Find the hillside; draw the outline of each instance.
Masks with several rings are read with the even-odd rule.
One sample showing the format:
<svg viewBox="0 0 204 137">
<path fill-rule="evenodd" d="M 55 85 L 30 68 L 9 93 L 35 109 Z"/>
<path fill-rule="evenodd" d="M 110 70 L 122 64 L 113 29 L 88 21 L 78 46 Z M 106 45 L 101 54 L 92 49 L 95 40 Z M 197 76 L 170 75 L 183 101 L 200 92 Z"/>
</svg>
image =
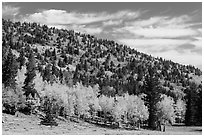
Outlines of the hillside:
<svg viewBox="0 0 204 137">
<path fill-rule="evenodd" d="M 41 25 L 36 23 L 14 22 L 2 19 L 2 71 L 3 95 L 5 91 L 5 104 L 11 103 L 7 96 L 17 99 L 26 95 L 26 101 L 30 94 L 35 98 L 36 93 L 42 102 L 42 100 L 46 102 L 46 98 L 44 90 L 51 92 L 60 105 L 67 103 L 68 98 L 74 97 L 71 94 L 76 94 L 76 99 L 80 98 L 80 94 L 89 98 L 88 94 L 97 102 L 102 96 L 105 101 L 112 101 L 117 104 L 120 100 L 131 104 L 128 100 L 141 104 L 142 118 L 143 121 L 148 120 L 147 115 L 151 120 L 152 113 L 158 113 L 151 111 L 159 101 L 167 99 L 169 101 L 175 103 L 169 107 L 175 108 L 174 105 L 180 101 L 186 103 L 184 105 L 186 113 L 177 114 L 177 118 L 173 118 L 176 121 L 184 122 L 188 125 L 200 125 L 202 120 L 202 74 L 201 70 L 190 65 L 186 66 L 172 61 L 161 58 L 156 58 L 140 52 L 125 45 L 120 44 L 110 40 L 103 39 L 99 39 L 92 35 L 77 33 L 71 30 L 58 29 L 54 27 L 50 28 L 45 25 Z M 88 110 L 83 110 L 83 113 L 74 113 L 83 117 L 88 113 L 92 114 L 90 111 L 95 104 L 95 102 L 91 105 L 87 105 Z M 59 109 L 60 116 L 69 113 L 63 109 L 70 105 L 66 105 Z M 8 87 L 14 89 L 14 91 L 6 88 Z M 106 109 L 101 111 L 106 114 Z M 84 102 L 82 97 L 81 106 Z M 9 91 L 13 93 L 8 95 Z M 133 117 L 128 119 L 134 119 L 134 113 Z M 153 122 L 149 119 L 149 123 Z M 114 103 L 113 107 L 117 106 Z M 119 111 L 120 106 L 116 111 Z M 112 110 L 109 112 L 112 114 Z M 18 106 L 18 104 L 13 106 Z M 6 107 L 3 102 L 4 107 Z"/>
<path fill-rule="evenodd" d="M 3 20 L 3 39 L 10 43 L 14 54 L 18 57 L 21 51 L 24 51 L 26 57 L 29 50 L 33 49 L 33 51 L 37 60 L 37 67 L 40 69 L 45 68 L 46 65 L 51 64 L 55 64 L 58 71 L 60 70 L 69 70 L 72 74 L 74 82 L 80 81 L 84 84 L 88 85 L 97 83 L 102 88 L 104 85 L 114 87 L 118 92 L 122 90 L 131 94 L 137 94 L 134 88 L 130 86 L 131 81 L 142 84 L 149 68 L 156 72 L 162 84 L 169 89 L 172 84 L 176 88 L 183 89 L 188 86 L 190 81 L 196 81 L 197 84 L 201 84 L 201 77 L 202 73 L 199 69 L 189 65 L 187 66 L 183 65 L 161 58 L 155 58 L 150 55 L 144 54 L 134 49 L 132 49 L 125 45 L 119 44 L 109 40 L 99 39 L 88 34 L 84 34 L 76 33 L 72 30 L 66 30 L 53 28 L 49 28 L 46 26 L 41 26 L 36 23 L 22 23 L 18 22 L 14 23 L 9 21 Z M 124 87 L 116 87 L 116 85 L 123 85 L 122 82 L 128 85 Z M 130 89 L 126 89 L 125 87 L 130 87 Z M 104 83 L 105 80 L 108 84 Z"/>
</svg>

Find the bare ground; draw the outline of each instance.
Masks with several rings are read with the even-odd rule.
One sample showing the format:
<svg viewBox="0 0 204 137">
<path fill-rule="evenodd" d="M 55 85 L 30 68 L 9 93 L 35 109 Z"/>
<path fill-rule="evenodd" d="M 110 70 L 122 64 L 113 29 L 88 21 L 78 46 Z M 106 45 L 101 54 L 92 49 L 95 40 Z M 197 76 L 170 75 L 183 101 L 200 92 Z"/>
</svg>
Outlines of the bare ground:
<svg viewBox="0 0 204 137">
<path fill-rule="evenodd" d="M 84 135 L 89 135 L 93 134 L 100 135 L 122 135 L 120 134 L 127 135 L 133 135 L 131 134 L 137 135 L 141 135 L 139 134 L 146 135 L 159 135 L 157 134 L 166 135 L 201 135 L 202 133 L 202 127 L 191 127 L 179 126 L 175 127 L 173 126 L 169 126 L 166 128 L 166 132 L 155 131 L 147 130 L 148 129 L 135 130 L 115 129 L 107 128 L 99 126 L 85 122 L 80 121 L 82 122 L 77 123 L 68 121 L 57 120 L 57 121 L 59 125 L 55 127 L 40 125 L 40 121 L 41 121 L 37 116 L 33 115 L 28 116 L 20 113 L 18 117 L 6 114 L 2 114 L 2 118 L 4 121 L 4 123 L 2 123 L 2 134 L 5 135 L 51 135 L 55 134 L 60 135 L 64 134 L 75 135 L 79 134 Z"/>
</svg>

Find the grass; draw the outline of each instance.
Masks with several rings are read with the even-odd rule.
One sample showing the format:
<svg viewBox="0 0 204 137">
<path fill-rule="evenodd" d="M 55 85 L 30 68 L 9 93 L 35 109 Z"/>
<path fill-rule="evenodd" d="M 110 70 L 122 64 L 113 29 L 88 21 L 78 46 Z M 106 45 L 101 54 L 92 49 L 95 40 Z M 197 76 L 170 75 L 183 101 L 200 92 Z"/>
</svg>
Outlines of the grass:
<svg viewBox="0 0 204 137">
<path fill-rule="evenodd" d="M 201 135 L 202 133 L 202 127 L 200 126 L 189 127 L 185 126 L 167 126 L 166 128 L 166 132 L 156 131 L 146 129 L 136 130 L 115 129 L 108 128 L 99 126 L 85 122 L 81 121 L 78 123 L 73 122 L 69 121 L 66 122 L 61 120 L 57 120 L 59 126 L 53 127 L 41 125 L 40 124 L 41 119 L 34 115 L 28 115 L 20 114 L 18 117 L 2 113 L 2 118 L 4 121 L 4 123 L 2 123 L 2 134 L 5 135 L 45 135 L 43 134 L 50 135 L 63 135 L 61 134 L 70 135 L 75 135 L 79 134 L 84 135 L 94 135 L 92 134 L 99 135 Z"/>
</svg>

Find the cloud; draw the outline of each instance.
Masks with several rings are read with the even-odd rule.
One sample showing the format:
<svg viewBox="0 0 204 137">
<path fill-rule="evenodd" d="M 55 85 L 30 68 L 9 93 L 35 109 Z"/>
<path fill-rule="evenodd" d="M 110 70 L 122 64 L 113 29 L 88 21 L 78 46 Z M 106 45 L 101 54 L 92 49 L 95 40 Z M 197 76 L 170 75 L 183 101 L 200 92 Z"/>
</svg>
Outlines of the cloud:
<svg viewBox="0 0 204 137">
<path fill-rule="evenodd" d="M 101 12 L 100 13 L 94 12 L 90 13 L 90 12 L 85 13 L 75 12 L 68 12 L 64 10 L 48 9 L 50 10 L 42 10 L 38 12 L 31 14 L 27 14 L 25 17 L 21 18 L 21 21 L 31 22 L 35 22 L 48 25 L 49 26 L 54 26 L 58 28 L 63 28 L 72 29 L 83 33 L 98 34 L 102 32 L 103 31 L 103 27 L 112 25 L 116 25 L 122 22 L 122 20 L 131 20 L 137 18 L 141 15 L 140 11 L 136 11 L 124 10 L 113 13 Z M 95 25 L 90 26 L 90 24 L 94 24 L 95 22 Z"/>
<path fill-rule="evenodd" d="M 132 11 L 126 10 L 113 13 L 110 14 L 106 12 L 94 13 L 86 13 L 72 12 L 68 12 L 64 10 L 61 10 L 52 9 L 48 10 L 43 10 L 43 11 L 32 14 L 29 14 L 21 20 L 31 22 L 36 22 L 44 24 L 86 24 L 98 22 L 105 21 L 112 19 L 134 19 L 141 15 L 139 11 L 132 12 L 134 11 Z"/>
<path fill-rule="evenodd" d="M 104 30 L 98 26 L 90 25 L 92 26 L 82 25 L 70 25 L 69 24 L 68 29 L 72 29 L 78 32 L 90 34 L 97 34 L 102 32 Z"/>
<path fill-rule="evenodd" d="M 198 34 L 197 31 L 194 30 L 189 28 L 189 29 L 172 28 L 166 27 L 149 28 L 143 28 L 135 29 L 132 27 L 128 27 L 125 29 L 129 30 L 129 31 L 137 36 L 140 36 L 148 38 L 174 38 L 190 36 L 194 36 Z"/>
<path fill-rule="evenodd" d="M 92 25 L 89 26 L 85 25 L 80 25 L 73 24 L 69 25 L 48 25 L 48 27 L 54 27 L 59 29 L 63 29 L 74 30 L 76 32 L 91 34 L 92 34 L 92 35 L 101 33 L 103 30 L 101 27 Z"/>
<path fill-rule="evenodd" d="M 191 44 L 195 45 L 196 47 L 201 48 L 202 46 L 202 37 L 200 36 L 196 37 L 193 38 L 196 40 L 191 41 Z"/>
<path fill-rule="evenodd" d="M 170 50 L 173 50 L 178 46 L 186 44 L 190 42 L 189 40 L 185 40 L 169 39 L 122 39 L 118 40 L 118 41 L 124 44 L 128 45 L 133 48 L 138 49 L 141 51 L 142 51 L 146 53 L 162 52 Z"/>
<path fill-rule="evenodd" d="M 176 48 L 179 49 L 194 49 L 195 47 L 195 45 L 191 44 L 182 44 L 184 45 L 180 45 Z"/>
<path fill-rule="evenodd" d="M 112 21 L 114 20 L 108 20 L 110 21 L 103 22 L 103 26 L 114 26 L 118 25 L 122 23 L 122 20 L 116 20 Z"/>
<path fill-rule="evenodd" d="M 140 20 L 136 20 L 131 22 L 127 22 L 126 25 L 130 26 L 134 26 L 147 27 L 152 25 L 161 26 L 159 27 L 166 26 L 172 26 L 181 28 L 186 27 L 182 25 L 184 25 L 192 20 L 192 17 L 191 17 L 187 15 L 182 15 L 180 16 L 175 17 L 165 16 L 154 16 L 147 19 Z"/>
<path fill-rule="evenodd" d="M 85 27 L 84 29 L 84 33 L 91 34 L 98 34 L 102 32 L 104 30 L 102 28 L 96 27 Z"/>
<path fill-rule="evenodd" d="M 20 7 L 15 7 L 8 5 L 4 3 L 2 5 L 2 17 L 10 16 L 14 16 L 20 13 Z"/>
<path fill-rule="evenodd" d="M 177 17 L 161 16 L 151 17 L 148 19 L 138 20 L 127 22 L 126 22 L 124 27 L 120 28 L 116 28 L 115 32 L 116 31 L 120 32 L 122 31 L 124 32 L 125 31 L 135 35 L 135 37 L 155 38 L 174 38 L 187 37 L 196 36 L 200 33 L 198 29 L 191 28 L 191 26 L 198 25 L 200 24 L 196 23 L 188 23 L 192 20 L 190 16 L 184 15 Z"/>
</svg>

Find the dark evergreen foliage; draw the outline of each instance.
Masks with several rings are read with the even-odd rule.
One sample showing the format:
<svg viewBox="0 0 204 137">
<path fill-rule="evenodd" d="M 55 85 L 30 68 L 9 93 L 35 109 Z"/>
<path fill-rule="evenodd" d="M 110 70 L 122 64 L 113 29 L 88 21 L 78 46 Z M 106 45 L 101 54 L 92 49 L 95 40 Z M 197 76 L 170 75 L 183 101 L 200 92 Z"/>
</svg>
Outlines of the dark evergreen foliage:
<svg viewBox="0 0 204 137">
<path fill-rule="evenodd" d="M 33 81 L 36 75 L 36 64 L 34 55 L 32 51 L 30 53 L 26 67 L 27 71 L 25 75 L 26 77 L 25 79 L 23 88 L 25 92 L 24 95 L 26 95 L 26 98 L 30 97 L 28 96 L 31 95 L 34 99 L 36 93 L 38 95 L 36 90 L 34 88 L 34 83 Z"/>
<path fill-rule="evenodd" d="M 6 88 L 7 87 L 15 88 L 16 83 L 15 80 L 16 82 L 15 77 L 17 76 L 18 66 L 17 64 L 15 54 L 14 56 L 11 49 L 7 49 L 9 50 L 6 58 L 7 59 L 3 58 L 2 65 L 2 81 Z"/>
<path fill-rule="evenodd" d="M 186 95 L 187 108 L 185 118 L 185 124 L 189 126 L 196 125 L 202 125 L 202 96 L 201 87 L 198 87 L 195 83 L 191 83 L 189 89 L 188 87 L 185 91 Z"/>
<path fill-rule="evenodd" d="M 155 76 L 155 71 L 151 68 L 150 67 L 148 71 L 148 75 L 146 75 L 145 79 L 144 88 L 144 92 L 147 96 L 145 98 L 146 105 L 148 106 L 149 112 L 149 117 L 148 124 L 150 128 L 155 129 L 156 129 L 157 125 L 157 117 L 156 113 L 157 111 L 156 104 L 160 101 L 161 97 L 160 99 L 162 89 L 159 82 L 158 77 Z"/>
</svg>

